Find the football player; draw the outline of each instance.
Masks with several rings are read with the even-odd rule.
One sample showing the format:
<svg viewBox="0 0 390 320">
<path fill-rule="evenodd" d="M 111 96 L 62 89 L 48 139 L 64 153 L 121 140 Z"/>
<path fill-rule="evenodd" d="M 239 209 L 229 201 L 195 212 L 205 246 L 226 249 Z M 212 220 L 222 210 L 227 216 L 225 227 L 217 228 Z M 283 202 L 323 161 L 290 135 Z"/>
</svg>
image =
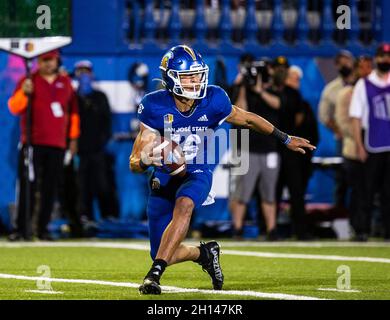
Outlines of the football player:
<svg viewBox="0 0 390 320">
<path fill-rule="evenodd" d="M 201 242 L 199 246 L 190 246 L 182 243 L 186 236 L 190 223 L 192 213 L 194 209 L 211 202 L 209 196 L 212 183 L 212 173 L 207 162 L 197 161 L 201 153 L 206 153 L 207 144 L 201 144 L 201 133 L 214 131 L 225 121 L 234 125 L 255 130 L 266 135 L 272 135 L 288 148 L 294 151 L 305 153 L 304 148 L 315 149 L 307 140 L 281 132 L 265 119 L 231 104 L 229 97 L 222 88 L 208 84 L 208 67 L 198 52 L 185 45 L 172 47 L 163 57 L 160 66 L 164 88 L 146 95 L 138 107 L 138 115 L 140 122 L 140 131 L 135 141 L 130 158 L 130 169 L 135 172 L 145 172 L 149 167 L 153 167 L 150 182 L 151 192 L 148 203 L 147 212 L 149 225 L 152 265 L 139 289 L 142 294 L 161 294 L 160 279 L 167 266 L 186 261 L 192 261 L 199 264 L 210 276 L 215 290 L 222 290 L 224 279 L 219 259 L 220 248 L 216 240 L 207 243 Z M 170 139 L 183 146 L 187 167 L 183 177 L 169 175 L 163 167 L 161 151 L 153 142 L 157 134 L 162 136 L 168 131 Z"/>
</svg>

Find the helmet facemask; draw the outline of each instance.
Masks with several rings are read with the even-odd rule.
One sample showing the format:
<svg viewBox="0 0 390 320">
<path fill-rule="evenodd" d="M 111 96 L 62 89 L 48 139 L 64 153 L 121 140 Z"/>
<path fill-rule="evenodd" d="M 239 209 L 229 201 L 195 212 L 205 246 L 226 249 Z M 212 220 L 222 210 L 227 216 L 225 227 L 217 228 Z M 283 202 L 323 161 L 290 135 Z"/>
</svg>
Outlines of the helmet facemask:
<svg viewBox="0 0 390 320">
<path fill-rule="evenodd" d="M 192 70 L 179 71 L 175 70 L 168 70 L 167 75 L 173 81 L 174 85 L 171 91 L 176 95 L 184 97 L 188 99 L 201 99 L 205 97 L 207 89 L 208 79 L 208 65 L 196 67 L 192 66 L 191 67 Z"/>
</svg>

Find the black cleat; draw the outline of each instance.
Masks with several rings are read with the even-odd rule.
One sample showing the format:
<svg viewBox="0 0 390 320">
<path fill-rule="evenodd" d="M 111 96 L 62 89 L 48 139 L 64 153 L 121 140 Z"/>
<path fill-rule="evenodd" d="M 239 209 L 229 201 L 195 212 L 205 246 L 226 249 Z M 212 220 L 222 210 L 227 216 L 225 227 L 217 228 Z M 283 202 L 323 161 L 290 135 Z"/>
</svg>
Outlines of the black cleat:
<svg viewBox="0 0 390 320">
<path fill-rule="evenodd" d="M 152 278 L 146 277 L 148 278 L 145 278 L 143 283 L 139 288 L 139 292 L 142 294 L 150 294 L 157 295 L 161 294 L 161 288 L 159 283 L 160 282 Z"/>
<path fill-rule="evenodd" d="M 211 278 L 214 290 L 222 290 L 223 282 L 224 282 L 224 278 L 219 260 L 220 248 L 219 244 L 215 241 L 211 241 L 207 243 L 201 242 L 200 247 L 205 249 L 207 253 L 208 258 L 206 263 L 199 263 L 202 267 L 203 271 L 207 272 Z"/>
</svg>

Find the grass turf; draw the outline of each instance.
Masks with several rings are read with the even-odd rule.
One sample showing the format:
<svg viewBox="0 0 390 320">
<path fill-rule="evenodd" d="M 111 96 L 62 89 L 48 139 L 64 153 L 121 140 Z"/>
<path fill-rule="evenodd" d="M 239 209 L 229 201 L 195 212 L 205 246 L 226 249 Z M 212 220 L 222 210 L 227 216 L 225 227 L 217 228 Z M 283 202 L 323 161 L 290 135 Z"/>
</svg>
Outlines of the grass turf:
<svg viewBox="0 0 390 320">
<path fill-rule="evenodd" d="M 330 299 L 390 299 L 390 264 L 366 262 L 268 258 L 222 254 L 221 261 L 225 277 L 224 290 L 249 290 L 258 292 L 291 294 Z M 0 273 L 29 276 L 41 276 L 36 272 L 39 265 L 49 265 L 52 278 L 103 280 L 107 281 L 140 283 L 151 264 L 151 260 L 147 251 L 123 249 L 74 247 L 70 248 L 36 247 L 7 248 L 0 245 Z M 36 281 L 12 279 L 0 279 L 0 299 L 249 299 L 254 297 L 231 296 L 199 293 L 164 293 L 160 296 L 139 296 L 137 288 L 118 287 L 92 284 L 66 283 L 52 282 L 52 290 L 64 292 L 62 294 L 54 295 L 27 292 L 24 290 L 37 290 Z M 235 250 L 261 252 L 290 253 L 390 258 L 390 247 L 336 247 L 309 248 L 303 247 L 254 247 L 229 247 L 225 250 Z M 183 288 L 211 289 L 211 284 L 208 275 L 202 272 L 199 266 L 191 262 L 187 262 L 169 267 L 163 276 L 162 284 Z M 341 265 L 348 265 L 351 270 L 351 289 L 362 291 L 351 293 L 327 291 L 319 291 L 318 288 L 335 288 L 338 276 L 337 269 Z"/>
</svg>

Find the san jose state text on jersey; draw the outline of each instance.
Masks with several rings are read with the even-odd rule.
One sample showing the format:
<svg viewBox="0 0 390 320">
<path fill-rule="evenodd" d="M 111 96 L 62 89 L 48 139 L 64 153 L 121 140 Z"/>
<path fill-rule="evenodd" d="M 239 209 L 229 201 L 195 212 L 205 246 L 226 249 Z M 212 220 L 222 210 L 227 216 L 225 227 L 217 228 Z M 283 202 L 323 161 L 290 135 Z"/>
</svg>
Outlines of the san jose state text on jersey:
<svg viewBox="0 0 390 320">
<path fill-rule="evenodd" d="M 190 113 L 182 113 L 177 108 L 172 94 L 166 90 L 159 90 L 146 95 L 141 102 L 138 109 L 138 119 L 149 129 L 156 130 L 162 135 L 168 131 L 171 140 L 179 144 L 182 148 L 186 158 L 187 166 L 187 170 L 191 172 L 202 167 L 207 166 L 207 164 L 198 164 L 197 158 L 202 154 L 202 160 L 207 151 L 207 143 L 201 143 L 205 137 L 199 132 L 204 132 L 210 129 L 215 130 L 230 114 L 232 110 L 232 105 L 230 100 L 226 93 L 222 88 L 210 84 L 207 88 L 207 94 L 203 99 L 195 100 L 195 104 Z M 202 148 L 198 148 L 201 144 Z"/>
</svg>

